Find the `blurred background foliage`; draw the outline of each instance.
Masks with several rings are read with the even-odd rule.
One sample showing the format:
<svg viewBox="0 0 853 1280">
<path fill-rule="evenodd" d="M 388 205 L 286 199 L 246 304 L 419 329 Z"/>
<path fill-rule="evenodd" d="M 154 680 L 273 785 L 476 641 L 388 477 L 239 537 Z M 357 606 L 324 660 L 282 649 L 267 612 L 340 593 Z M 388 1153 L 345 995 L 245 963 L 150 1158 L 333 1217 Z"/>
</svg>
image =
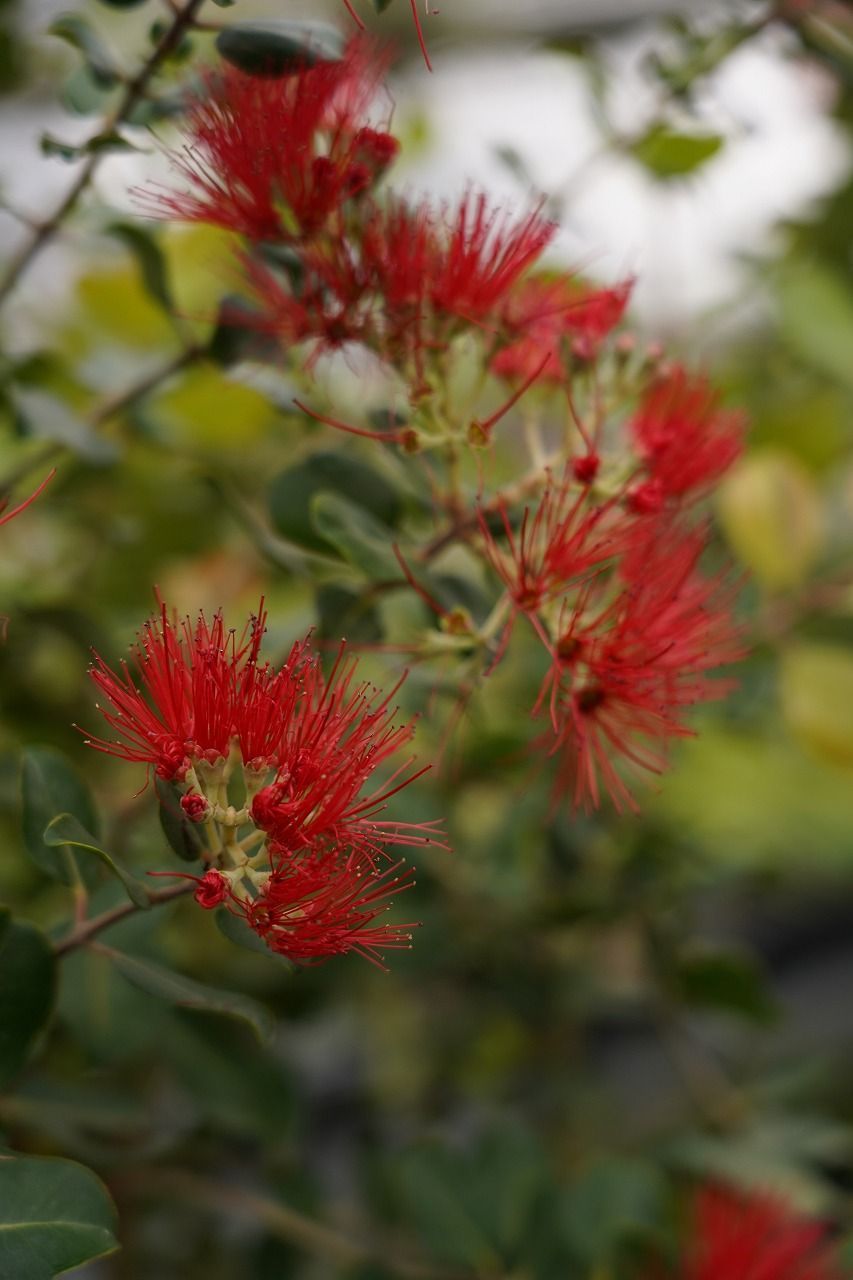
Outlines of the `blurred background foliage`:
<svg viewBox="0 0 853 1280">
<path fill-rule="evenodd" d="M 0 1137 L 17 1151 L 82 1160 L 107 1182 L 121 1214 L 121 1252 L 74 1273 L 95 1280 L 389 1280 L 392 1276 L 587 1277 L 635 1275 L 649 1245 L 672 1241 L 675 1195 L 690 1177 L 775 1189 L 834 1222 L 853 1265 L 853 18 L 848 4 L 817 2 L 684 6 L 678 14 L 642 3 L 513 5 L 458 0 L 424 23 L 435 71 L 421 63 L 402 0 L 374 22 L 399 44 L 395 127 L 405 141 L 403 183 L 441 185 L 448 118 L 460 136 L 488 114 L 495 181 L 517 199 L 543 188 L 595 273 L 642 279 L 630 328 L 705 366 L 753 422 L 748 453 L 724 484 L 715 513 L 721 540 L 743 567 L 742 617 L 753 642 L 735 695 L 703 716 L 641 816 L 549 816 L 548 777 L 525 760 L 528 708 L 541 675 L 532 661 L 500 671 L 410 806 L 445 814 L 455 853 L 421 856 L 416 941 L 386 975 L 352 959 L 292 974 L 284 965 L 232 946 L 209 916 L 184 903 L 133 917 L 108 942 L 261 1001 L 278 1019 L 271 1049 L 215 1013 L 179 1009 L 128 983 L 101 954 L 76 953 L 62 967 L 53 1030 L 0 1098 Z M 135 116 L 136 128 L 100 127 L 122 89 L 113 69 L 137 66 L 169 10 L 154 3 L 3 2 L 3 229 L 10 259 L 94 151 L 102 152 L 92 193 L 5 300 L 0 364 L 0 486 L 20 495 L 51 463 L 60 473 L 38 504 L 1 532 L 0 902 L 48 931 L 68 915 L 68 888 L 45 878 L 21 838 L 21 750 L 36 745 L 67 786 L 73 768 L 97 797 L 103 844 L 141 873 L 171 857 L 137 770 L 86 751 L 75 725 L 93 726 L 93 691 L 85 677 L 90 645 L 115 660 L 149 612 L 154 585 L 183 612 L 223 605 L 233 619 L 266 595 L 271 653 L 312 625 L 370 643 L 414 624 L 393 594 L 364 606 L 365 578 L 358 555 L 347 572 L 295 507 L 305 486 L 347 493 L 311 455 L 330 448 L 371 471 L 372 502 L 387 527 L 400 488 L 394 462 L 369 444 L 331 440 L 289 407 L 299 371 L 260 368 L 216 317 L 233 284 L 213 231 L 152 225 L 135 212 L 125 190 L 154 171 L 148 123 L 167 141 L 177 85 L 212 55 L 210 34 L 193 35 Z M 751 132 L 725 94 L 732 75 L 765 77 L 809 106 L 824 165 L 804 189 L 796 177 L 809 162 L 793 141 L 759 232 L 703 245 L 701 227 L 675 284 L 694 294 L 691 274 L 726 276 L 682 306 L 674 282 L 657 223 L 674 207 L 706 228 L 761 197 L 761 169 L 721 168 Z M 425 760 L 457 703 L 454 667 L 417 666 L 405 705 L 424 712 L 417 749 Z M 566 77 L 564 116 L 531 98 L 526 122 L 501 118 L 502 77 Z M 626 180 L 643 198 L 623 209 L 622 239 L 595 236 L 573 216 L 590 189 L 619 204 Z M 575 158 L 572 105 L 581 96 L 598 136 Z M 346 369 L 319 370 L 316 378 L 353 402 L 363 393 Z M 210 10 L 217 21 L 276 14 L 281 4 Z M 364 660 L 384 678 L 400 667 L 393 654 L 371 651 Z M 474 115 L 465 83 L 492 90 Z M 97 902 L 119 899 L 112 882 L 98 883 Z M 553 171 L 534 155 L 547 132 Z"/>
</svg>

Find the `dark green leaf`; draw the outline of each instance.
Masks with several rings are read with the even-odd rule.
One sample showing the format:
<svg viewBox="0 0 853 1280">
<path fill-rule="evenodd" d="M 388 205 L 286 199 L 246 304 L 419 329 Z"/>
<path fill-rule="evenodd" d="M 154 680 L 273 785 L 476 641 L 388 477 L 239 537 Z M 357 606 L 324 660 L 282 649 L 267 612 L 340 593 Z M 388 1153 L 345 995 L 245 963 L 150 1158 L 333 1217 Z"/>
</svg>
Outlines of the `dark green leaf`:
<svg viewBox="0 0 853 1280">
<path fill-rule="evenodd" d="M 209 987 L 152 962 L 101 946 L 100 951 L 108 956 L 118 971 L 133 985 L 176 1006 L 220 1014 L 241 1019 L 251 1026 L 261 1041 L 271 1038 L 275 1023 L 269 1011 L 249 997 Z"/>
<path fill-rule="evenodd" d="M 316 532 L 346 560 L 360 570 L 371 581 L 398 580 L 402 575 L 391 545 L 391 536 L 387 527 L 379 522 L 370 512 L 337 493 L 319 492 L 312 498 L 310 506 L 311 520 Z"/>
<path fill-rule="evenodd" d="M 215 919 L 219 931 L 231 942 L 245 949 L 286 964 L 290 968 L 294 968 L 288 961 L 271 950 L 261 938 L 251 929 L 242 916 L 237 915 L 223 906 L 216 912 Z"/>
<path fill-rule="evenodd" d="M 97 832 L 99 824 L 93 802 L 87 787 L 60 753 L 49 747 L 34 747 L 24 752 L 22 776 L 22 823 L 25 846 L 31 858 L 45 873 L 68 884 L 75 883 L 75 861 L 72 854 L 46 844 L 43 837 L 45 829 L 52 819 L 63 812 L 73 814 L 86 830 Z M 92 881 L 94 877 L 94 866 L 91 874 L 82 876 Z"/>
<path fill-rule="evenodd" d="M 378 14 L 384 13 L 390 6 L 393 0 L 372 0 L 373 7 Z"/>
<path fill-rule="evenodd" d="M 680 959 L 677 975 L 679 993 L 688 1004 L 738 1014 L 758 1022 L 772 1021 L 776 1014 L 777 1009 L 755 960 L 750 955 L 730 951 L 720 952 L 702 951 Z"/>
<path fill-rule="evenodd" d="M 576 1181 L 566 1196 L 562 1216 L 562 1229 L 567 1244 L 584 1268 L 609 1267 L 625 1237 L 650 1232 L 661 1215 L 665 1201 L 665 1186 L 661 1173 L 651 1164 L 634 1158 L 613 1158 L 598 1163 Z"/>
<path fill-rule="evenodd" d="M 382 640 L 383 634 L 381 618 L 375 605 L 364 592 L 358 592 L 337 584 L 331 583 L 318 587 L 316 595 L 316 602 L 320 639 L 337 642 L 344 638 L 355 644 L 371 644 Z"/>
<path fill-rule="evenodd" d="M 65 143 L 46 132 L 41 135 L 40 148 L 43 155 L 62 159 L 67 162 L 72 162 L 86 155 L 97 152 L 114 151 L 137 151 L 136 147 L 114 131 L 98 134 L 80 145 Z"/>
<path fill-rule="evenodd" d="M 155 787 L 160 806 L 159 811 L 160 822 L 165 836 L 171 848 L 181 859 L 191 862 L 198 861 L 202 856 L 206 848 L 206 840 L 202 827 L 189 821 L 185 816 L 180 805 L 180 793 L 174 784 L 160 778 L 155 778 Z"/>
<path fill-rule="evenodd" d="M 138 7 L 147 2 L 147 0 L 101 0 L 102 3 L 111 8 L 122 9 L 128 9 Z"/>
<path fill-rule="evenodd" d="M 106 88 L 95 79 L 89 67 L 84 63 L 74 71 L 65 82 L 61 91 L 61 103 L 72 114 L 85 116 L 96 114 L 104 114 L 108 105 L 116 96 L 115 88 Z"/>
<path fill-rule="evenodd" d="M 150 232 L 138 226 L 121 222 L 114 222 L 105 228 L 106 232 L 122 241 L 133 255 L 138 266 L 144 288 L 150 298 L 159 303 L 166 312 L 173 313 L 174 307 L 170 290 L 166 262 L 154 237 Z"/>
<path fill-rule="evenodd" d="M 115 1250 L 117 1221 L 114 1207 L 104 1186 L 90 1170 L 72 1161 L 54 1158 L 2 1156 L 0 1160 L 0 1275 L 11 1280 L 46 1280 Z"/>
<path fill-rule="evenodd" d="M 351 500 L 356 499 L 358 504 L 384 525 L 394 525 L 400 516 L 402 507 L 400 495 L 386 479 L 356 457 L 330 452 L 319 452 L 310 456 L 279 474 L 272 483 L 269 499 L 271 516 L 276 530 L 293 543 L 328 552 L 329 539 L 320 534 L 312 517 L 311 503 L 314 497 L 321 492 L 336 494 Z M 386 529 L 384 536 L 387 545 L 389 535 Z M 333 538 L 332 545 L 339 549 Z"/>
<path fill-rule="evenodd" d="M 187 101 L 185 96 L 179 92 L 175 92 L 140 100 L 126 116 L 126 123 L 133 126 L 146 127 L 164 119 L 168 119 L 180 115 L 185 111 Z"/>
<path fill-rule="evenodd" d="M 43 833 L 44 844 L 52 848 L 60 848 L 67 845 L 94 853 L 121 882 L 133 904 L 142 909 L 148 909 L 151 904 L 147 889 L 112 856 L 100 847 L 93 837 L 71 813 L 63 813 L 52 819 Z"/>
<path fill-rule="evenodd" d="M 217 50 L 224 59 L 248 74 L 276 76 L 283 76 L 323 61 L 337 61 L 343 53 L 344 39 L 336 28 L 326 24 L 291 20 L 241 21 L 220 32 L 216 39 Z"/>
<path fill-rule="evenodd" d="M 9 911 L 0 908 L 0 1091 L 17 1074 L 26 1061 L 34 1041 L 47 1022 L 53 1009 L 56 980 L 54 955 L 48 940 L 32 925 L 12 920 Z"/>
<path fill-rule="evenodd" d="M 707 162 L 722 148 L 724 140 L 721 136 L 713 134 L 700 134 L 690 135 L 678 133 L 661 124 L 656 124 L 640 139 L 631 145 L 630 150 L 634 157 L 657 178 L 663 181 L 682 177 L 693 172 Z"/>
<path fill-rule="evenodd" d="M 243 360 L 256 360 L 260 361 L 274 359 L 280 350 L 278 342 L 262 329 L 259 323 L 260 312 L 242 299 L 235 297 L 226 297 L 220 305 L 216 326 L 207 348 L 207 355 L 219 366 L 226 368 Z"/>
<path fill-rule="evenodd" d="M 111 88 L 120 82 L 122 77 L 109 50 L 105 47 L 100 38 L 84 18 L 79 15 L 69 13 L 58 16 L 48 29 L 49 33 L 66 41 L 82 53 L 89 71 L 96 84 L 105 89 Z"/>
</svg>

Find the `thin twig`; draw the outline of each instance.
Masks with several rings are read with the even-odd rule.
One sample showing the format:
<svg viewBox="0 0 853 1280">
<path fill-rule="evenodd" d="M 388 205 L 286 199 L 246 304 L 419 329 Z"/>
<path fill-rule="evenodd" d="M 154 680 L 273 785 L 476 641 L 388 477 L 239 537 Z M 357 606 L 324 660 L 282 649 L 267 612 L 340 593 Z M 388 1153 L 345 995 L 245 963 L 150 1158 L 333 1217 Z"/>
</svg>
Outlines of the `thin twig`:
<svg viewBox="0 0 853 1280">
<path fill-rule="evenodd" d="M 9 263 L 0 282 L 0 304 L 5 300 L 35 257 L 52 238 L 68 215 L 73 211 L 101 162 L 105 151 L 96 149 L 90 153 L 73 183 L 51 215 L 36 226 L 31 237 Z M 173 21 L 163 34 L 148 59 L 136 75 L 127 83 L 124 93 L 114 110 L 104 121 L 101 132 L 108 135 L 122 124 L 144 97 L 151 80 L 180 42 L 186 31 L 193 25 L 194 17 L 205 0 L 190 0 L 181 8 L 175 10 Z"/>
<path fill-rule="evenodd" d="M 66 936 L 53 944 L 54 955 L 61 956 L 87 944 L 90 940 L 108 928 L 140 910 L 133 902 L 127 902 L 75 925 Z M 158 906 L 190 892 L 194 889 L 194 884 L 182 882 L 169 888 L 148 892 L 149 906 Z"/>
</svg>

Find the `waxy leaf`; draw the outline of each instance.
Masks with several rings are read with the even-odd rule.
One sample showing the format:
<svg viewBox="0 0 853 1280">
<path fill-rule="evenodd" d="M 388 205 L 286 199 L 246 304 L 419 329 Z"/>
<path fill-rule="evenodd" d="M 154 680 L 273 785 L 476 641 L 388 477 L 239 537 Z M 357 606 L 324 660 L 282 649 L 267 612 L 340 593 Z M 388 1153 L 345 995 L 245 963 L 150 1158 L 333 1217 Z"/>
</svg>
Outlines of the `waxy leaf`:
<svg viewBox="0 0 853 1280">
<path fill-rule="evenodd" d="M 630 150 L 632 155 L 659 180 L 664 181 L 680 178 L 692 173 L 706 163 L 722 148 L 724 140 L 721 136 L 713 134 L 681 134 L 657 123 L 642 138 L 632 144 Z"/>
<path fill-rule="evenodd" d="M 148 909 L 151 904 L 147 889 L 112 856 L 98 845 L 95 839 L 71 813 L 61 813 L 47 825 L 43 835 L 44 842 L 48 847 L 59 848 L 67 845 L 87 851 L 95 855 L 122 883 L 132 903 L 142 909 Z"/>
<path fill-rule="evenodd" d="M 64 813 L 72 814 L 87 831 L 98 831 L 99 823 L 92 799 L 87 787 L 60 753 L 49 747 L 33 747 L 24 752 L 22 775 L 22 824 L 25 847 L 33 861 L 46 874 L 67 884 L 73 884 L 76 880 L 74 856 L 64 848 L 46 844 L 44 838 L 45 829 L 54 817 Z M 88 874 L 85 865 L 81 873 L 85 881 L 94 882 L 94 867 Z"/>
<path fill-rule="evenodd" d="M 55 958 L 49 942 L 39 930 L 29 924 L 13 920 L 8 910 L 0 909 L 0 1090 L 15 1077 L 28 1058 L 31 1047 L 50 1017 L 53 1009 L 56 983 Z"/>
<path fill-rule="evenodd" d="M 328 552 L 329 539 L 320 534 L 312 517 L 312 501 L 319 493 L 330 493 L 357 500 L 358 504 L 384 525 L 394 525 L 401 513 L 401 496 L 384 477 L 357 458 L 330 452 L 318 452 L 280 473 L 272 483 L 269 499 L 271 517 L 277 531 L 288 540 L 313 549 Z M 339 549 L 333 539 L 331 544 Z M 385 542 L 389 536 L 386 529 Z"/>
<path fill-rule="evenodd" d="M 209 987 L 152 962 L 101 946 L 98 950 L 110 959 L 119 973 L 133 985 L 176 1006 L 235 1017 L 249 1024 L 262 1042 L 271 1037 L 276 1022 L 270 1012 L 258 1003 L 246 996 Z"/>
<path fill-rule="evenodd" d="M 117 1249 L 115 1209 L 105 1187 L 92 1172 L 76 1162 L 64 1159 L 1 1155 L 0 1160 L 0 1275 L 11 1280 L 47 1280 Z"/>
<path fill-rule="evenodd" d="M 239 21 L 219 33 L 216 39 L 216 48 L 224 59 L 246 73 L 256 75 L 283 76 L 314 65 L 319 62 L 339 60 L 343 53 L 344 41 L 339 31 L 330 25 L 292 20 Z"/>
<path fill-rule="evenodd" d="M 60 15 L 49 27 L 49 33 L 67 42 L 83 54 L 87 68 L 96 84 L 103 88 L 108 89 L 119 83 L 122 77 L 120 69 L 115 65 L 114 59 L 97 34 L 81 16 L 71 13 Z"/>
<path fill-rule="evenodd" d="M 360 570 L 371 582 L 394 580 L 401 578 L 401 571 L 391 546 L 392 539 L 388 529 L 366 510 L 340 495 L 329 492 L 320 492 L 311 500 L 311 518 L 315 531 L 335 548 L 343 558 Z"/>
<path fill-rule="evenodd" d="M 200 860 L 206 848 L 206 841 L 203 827 L 189 821 L 185 816 L 180 804 L 181 793 L 174 784 L 158 777 L 155 781 L 155 787 L 159 803 L 159 814 L 161 827 L 172 850 L 184 861 L 193 862 Z"/>
</svg>

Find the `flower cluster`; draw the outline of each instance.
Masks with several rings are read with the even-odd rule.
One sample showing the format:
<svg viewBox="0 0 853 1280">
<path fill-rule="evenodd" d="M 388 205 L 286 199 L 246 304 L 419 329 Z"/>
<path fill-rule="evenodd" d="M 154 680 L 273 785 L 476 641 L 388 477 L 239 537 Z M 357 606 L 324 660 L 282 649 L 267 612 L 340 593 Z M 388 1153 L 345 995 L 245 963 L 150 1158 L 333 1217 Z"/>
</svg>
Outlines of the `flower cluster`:
<svg viewBox="0 0 853 1280">
<path fill-rule="evenodd" d="M 765 1195 L 742 1197 L 722 1188 L 705 1187 L 696 1195 L 691 1234 L 678 1267 L 672 1274 L 672 1280 L 840 1280 L 841 1272 L 832 1251 L 825 1241 L 825 1232 L 821 1224 L 796 1216 L 783 1201 Z"/>
<path fill-rule="evenodd" d="M 324 423 L 422 455 L 429 451 L 430 484 L 450 527 L 433 545 L 464 541 L 493 572 L 503 592 L 483 629 L 454 617 L 459 643 L 487 651 L 486 670 L 505 654 L 516 620 L 526 618 L 543 648 L 547 668 L 532 713 L 545 723 L 538 742 L 556 761 L 557 794 L 582 807 L 596 806 L 606 791 L 618 808 L 635 807 L 634 776 L 663 770 L 671 741 L 688 734 L 687 709 L 730 688 L 709 673 L 740 655 L 726 575 L 704 573 L 707 526 L 697 509 L 741 451 L 744 423 L 723 406 L 705 378 L 616 332 L 631 296 L 632 280 L 600 289 L 542 262 L 557 229 L 538 206 L 514 217 L 471 189 L 455 205 L 406 200 L 376 188 L 397 152 L 387 116 L 375 119 L 385 62 L 359 34 L 338 61 L 323 62 L 275 80 L 229 69 L 211 78 L 187 119 L 187 147 L 176 158 L 190 190 L 155 197 L 160 212 L 228 227 L 241 234 L 240 259 L 261 327 L 291 348 L 307 343 L 307 367 L 322 353 L 355 344 L 383 363 L 407 392 L 402 424 L 381 432 L 307 411 Z M 532 465 L 518 483 L 488 498 L 483 485 L 497 424 L 517 407 Z M 481 393 L 495 398 L 487 413 L 476 416 Z M 464 467 L 477 475 L 478 489 L 465 488 Z"/>
<path fill-rule="evenodd" d="M 377 771 L 411 742 L 413 724 L 396 722 L 393 698 L 356 679 L 356 664 L 341 653 L 327 676 L 305 640 L 295 643 L 282 664 L 261 663 L 259 653 L 266 622 L 263 607 L 240 635 L 226 629 L 222 616 L 178 624 L 163 605 L 158 616 L 145 624 L 133 652 L 135 671 L 125 664 L 115 672 L 97 654 L 90 674 L 107 702 L 99 707 L 115 737 L 88 739 L 93 748 L 153 767 L 159 777 L 174 784 L 184 818 L 204 831 L 206 871 L 197 880 L 196 901 L 206 909 L 223 903 L 246 920 L 274 952 L 303 963 L 354 950 L 379 964 L 384 950 L 408 946 L 413 925 L 378 922 L 396 894 L 412 886 L 412 870 L 390 850 L 442 841 L 435 823 L 397 823 L 382 817 L 391 796 L 420 776 L 409 757 L 392 769 L 382 786 L 373 781 Z"/>
</svg>

